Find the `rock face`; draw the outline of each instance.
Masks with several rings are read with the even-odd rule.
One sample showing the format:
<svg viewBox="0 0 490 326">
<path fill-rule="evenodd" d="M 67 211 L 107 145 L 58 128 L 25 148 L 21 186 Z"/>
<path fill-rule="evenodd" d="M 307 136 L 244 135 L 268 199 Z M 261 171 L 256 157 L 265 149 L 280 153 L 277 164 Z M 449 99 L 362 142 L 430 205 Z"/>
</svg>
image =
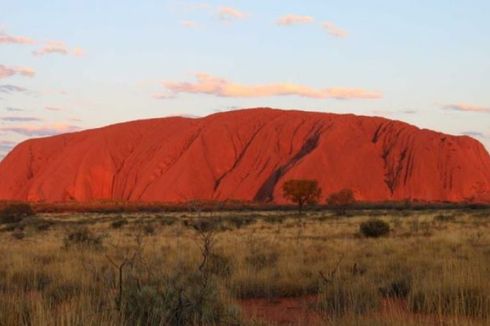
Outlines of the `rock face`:
<svg viewBox="0 0 490 326">
<path fill-rule="evenodd" d="M 0 164 L 0 199 L 56 202 L 73 200 L 80 201 L 105 200 L 177 202 L 199 199 L 206 200 L 247 200 L 283 202 L 282 185 L 286 180 L 298 178 L 317 179 L 322 189 L 322 201 L 330 194 L 343 188 L 351 188 L 359 200 L 370 201 L 404 200 L 443 201 L 479 201 L 490 202 L 490 156 L 479 142 L 467 136 L 451 136 L 432 131 L 419 129 L 405 123 L 374 117 L 266 109 L 250 109 L 212 115 L 197 119 L 177 117 L 128 122 L 97 129 L 26 141 L 17 146 Z"/>
</svg>

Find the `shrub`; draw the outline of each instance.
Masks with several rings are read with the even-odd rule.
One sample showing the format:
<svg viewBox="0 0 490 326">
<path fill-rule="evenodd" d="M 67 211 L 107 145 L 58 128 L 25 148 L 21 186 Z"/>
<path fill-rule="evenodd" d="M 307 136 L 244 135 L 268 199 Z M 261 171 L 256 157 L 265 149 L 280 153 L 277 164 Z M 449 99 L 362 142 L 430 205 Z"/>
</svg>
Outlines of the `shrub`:
<svg viewBox="0 0 490 326">
<path fill-rule="evenodd" d="M 456 219 L 457 218 L 453 215 L 452 215 L 439 214 L 434 217 L 434 221 L 441 222 L 454 222 Z"/>
<path fill-rule="evenodd" d="M 319 300 L 319 306 L 320 310 L 325 312 L 331 316 L 338 317 L 348 314 L 361 315 L 377 309 L 380 305 L 381 297 L 377 288 L 363 279 L 349 279 L 345 280 L 335 280 L 331 283 L 325 284 L 321 290 Z"/>
<path fill-rule="evenodd" d="M 367 221 L 360 224 L 360 233 L 366 237 L 370 237 L 375 238 L 380 237 L 386 235 L 390 232 L 390 228 L 388 223 L 380 219 L 371 219 Z"/>
<path fill-rule="evenodd" d="M 128 221 L 126 219 L 122 218 L 116 220 L 111 223 L 111 227 L 114 229 L 118 229 L 122 227 L 127 224 L 128 224 Z"/>
<path fill-rule="evenodd" d="M 222 277 L 229 277 L 233 273 L 234 267 L 234 263 L 231 257 L 226 256 L 222 254 L 215 253 L 211 253 L 207 259 L 207 268 L 210 273 Z"/>
<path fill-rule="evenodd" d="M 21 222 L 25 217 L 34 216 L 35 214 L 32 208 L 29 204 L 21 203 L 11 204 L 7 206 L 0 211 L 0 224 L 17 223 Z"/>
<path fill-rule="evenodd" d="M 15 229 L 12 233 L 12 235 L 15 239 L 20 240 L 22 240 L 25 236 L 25 232 L 24 234 L 23 230 L 19 229 Z"/>
<path fill-rule="evenodd" d="M 53 281 L 52 277 L 46 272 L 42 270 L 39 271 L 30 269 L 24 270 L 18 270 L 14 272 L 11 276 L 9 284 L 10 283 L 12 287 L 23 292 L 38 291 L 42 291 L 48 287 Z"/>
<path fill-rule="evenodd" d="M 431 286 L 427 285 L 414 291 L 409 297 L 409 306 L 412 311 L 416 313 L 433 313 L 443 315 L 457 315 L 478 318 L 485 318 L 489 316 L 490 310 L 490 294 L 482 288 L 474 286 L 460 286 L 457 284 L 446 284 L 442 286 Z"/>
<path fill-rule="evenodd" d="M 263 221 L 267 223 L 274 224 L 280 224 L 287 220 L 290 217 L 286 215 L 270 215 L 272 216 L 267 216 L 263 218 Z"/>
<path fill-rule="evenodd" d="M 387 285 L 379 289 L 381 293 L 384 297 L 397 298 L 407 298 L 410 292 L 411 288 L 411 279 L 408 277 L 399 277 L 399 278 L 389 281 Z"/>
<path fill-rule="evenodd" d="M 145 235 L 154 235 L 155 233 L 155 227 L 150 223 L 144 224 L 142 229 Z"/>
<path fill-rule="evenodd" d="M 98 249 L 102 248 L 103 235 L 95 234 L 85 227 L 79 227 L 67 233 L 64 239 L 64 248 L 77 247 L 86 247 L 94 249 Z"/>
<path fill-rule="evenodd" d="M 43 296 L 51 303 L 56 305 L 65 302 L 78 295 L 82 292 L 81 286 L 77 283 L 70 282 L 70 283 L 64 282 L 60 284 L 54 284 L 44 291 Z"/>
<path fill-rule="evenodd" d="M 188 220 L 184 220 L 183 223 L 184 225 L 193 229 L 199 232 L 208 232 L 223 231 L 226 229 L 224 225 L 223 220 L 220 218 L 198 218 L 200 219 Z"/>
<path fill-rule="evenodd" d="M 327 199 L 327 204 L 333 208 L 340 214 L 345 214 L 347 208 L 355 203 L 355 197 L 353 191 L 350 189 L 343 189 L 338 192 L 332 193 Z"/>
<path fill-rule="evenodd" d="M 55 223 L 48 221 L 44 221 L 42 220 L 35 224 L 35 229 L 38 231 L 46 231 Z"/>
<path fill-rule="evenodd" d="M 172 217 L 164 216 L 159 219 L 160 224 L 163 226 L 170 226 L 174 224 L 178 220 L 174 217 Z"/>
<path fill-rule="evenodd" d="M 279 258 L 279 253 L 275 251 L 264 251 L 260 252 L 255 252 L 246 257 L 245 260 L 254 270 L 258 271 L 268 267 L 272 267 L 275 266 Z"/>
<path fill-rule="evenodd" d="M 127 323 L 133 325 L 239 325 L 239 314 L 237 309 L 226 301 L 220 289 L 213 279 L 204 279 L 201 273 L 180 274 L 169 277 L 162 282 L 151 284 L 138 285 L 138 282 L 132 282 L 127 289 L 125 302 L 123 310 Z"/>
<path fill-rule="evenodd" d="M 227 218 L 227 221 L 233 226 L 237 229 L 247 226 L 255 222 L 256 220 L 254 217 L 250 216 L 238 216 L 232 215 L 231 217 Z"/>
</svg>

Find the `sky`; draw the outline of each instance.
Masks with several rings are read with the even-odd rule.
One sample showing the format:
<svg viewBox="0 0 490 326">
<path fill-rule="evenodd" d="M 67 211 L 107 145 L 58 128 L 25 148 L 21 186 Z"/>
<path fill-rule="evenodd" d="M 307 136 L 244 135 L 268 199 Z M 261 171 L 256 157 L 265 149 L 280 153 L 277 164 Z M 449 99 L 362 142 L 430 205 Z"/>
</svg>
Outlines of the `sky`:
<svg viewBox="0 0 490 326">
<path fill-rule="evenodd" d="M 376 116 L 405 121 L 414 125 L 456 135 L 471 135 L 490 148 L 490 1 L 486 0 L 399 0 L 344 1 L 318 0 L 225 0 L 201 2 L 182 0 L 52 0 L 48 1 L 0 0 L 0 159 L 18 143 L 26 139 L 97 127 L 130 120 L 180 115 L 195 117 L 242 108 L 265 107 Z"/>
</svg>

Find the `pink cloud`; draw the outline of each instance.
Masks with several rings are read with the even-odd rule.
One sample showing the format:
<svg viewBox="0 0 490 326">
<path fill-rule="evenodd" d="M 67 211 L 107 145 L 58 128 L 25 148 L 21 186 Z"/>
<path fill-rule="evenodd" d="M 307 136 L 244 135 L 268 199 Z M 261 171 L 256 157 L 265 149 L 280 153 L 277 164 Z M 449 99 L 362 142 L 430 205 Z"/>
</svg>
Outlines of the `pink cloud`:
<svg viewBox="0 0 490 326">
<path fill-rule="evenodd" d="M 181 25 L 186 28 L 195 28 L 199 25 L 194 21 L 188 20 L 183 20 L 185 21 L 181 21 Z"/>
<path fill-rule="evenodd" d="M 10 35 L 2 31 L 0 31 L 0 44 L 22 44 L 26 45 L 33 44 L 36 42 L 34 40 L 28 37 L 22 36 L 16 36 Z"/>
<path fill-rule="evenodd" d="M 36 136 L 40 137 L 54 135 L 63 133 L 72 132 L 80 130 L 80 127 L 72 125 L 61 123 L 56 123 L 54 124 L 35 125 L 29 124 L 21 125 L 10 127 L 6 127 L 0 128 L 0 131 L 6 132 L 10 132 L 19 134 L 30 137 Z"/>
<path fill-rule="evenodd" d="M 490 113 L 490 107 L 483 107 L 475 105 L 468 104 L 462 103 L 458 103 L 460 104 L 449 104 L 442 107 L 442 109 L 447 110 L 457 111 L 466 112 L 488 113 Z"/>
<path fill-rule="evenodd" d="M 329 35 L 340 38 L 344 38 L 348 36 L 348 32 L 338 27 L 333 23 L 328 21 L 327 21 L 323 23 L 323 26 Z"/>
<path fill-rule="evenodd" d="M 6 78 L 9 77 L 16 75 L 20 75 L 28 77 L 32 77 L 35 75 L 35 71 L 31 68 L 27 67 L 9 67 L 4 65 L 0 65 L 0 79 Z"/>
<path fill-rule="evenodd" d="M 291 14 L 281 17 L 277 20 L 277 24 L 281 26 L 288 26 L 302 24 L 307 24 L 312 23 L 314 22 L 314 18 L 310 16 L 306 16 Z"/>
<path fill-rule="evenodd" d="M 231 7 L 221 7 L 219 8 L 218 9 L 218 15 L 221 20 L 229 21 L 234 20 L 244 19 L 247 15 L 243 12 Z"/>
<path fill-rule="evenodd" d="M 39 56 L 50 54 L 72 55 L 75 56 L 80 57 L 84 55 L 84 50 L 78 47 L 71 49 L 66 46 L 64 42 L 60 41 L 47 41 L 44 46 L 39 49 L 32 52 L 34 55 Z"/>
<path fill-rule="evenodd" d="M 280 83 L 261 85 L 247 85 L 237 84 L 221 78 L 216 77 L 203 73 L 196 74 L 197 82 L 193 83 L 185 82 L 164 82 L 163 85 L 167 90 L 175 94 L 180 93 L 207 94 L 222 97 L 259 97 L 282 96 L 297 96 L 320 99 L 334 98 L 335 99 L 378 99 L 382 97 L 382 93 L 355 88 L 331 88 L 317 89 L 301 85 L 289 83 Z"/>
</svg>

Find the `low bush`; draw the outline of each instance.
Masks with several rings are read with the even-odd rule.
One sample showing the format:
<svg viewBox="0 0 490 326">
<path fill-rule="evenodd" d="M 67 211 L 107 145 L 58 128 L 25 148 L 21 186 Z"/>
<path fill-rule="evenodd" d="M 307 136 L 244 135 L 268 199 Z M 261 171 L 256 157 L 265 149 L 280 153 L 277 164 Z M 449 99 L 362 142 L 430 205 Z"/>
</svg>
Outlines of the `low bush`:
<svg viewBox="0 0 490 326">
<path fill-rule="evenodd" d="M 254 223 L 255 223 L 256 219 L 254 217 L 250 216 L 235 216 L 233 215 L 229 217 L 228 216 L 227 220 L 234 228 L 239 229 L 243 227 L 245 227 Z"/>
<path fill-rule="evenodd" d="M 24 292 L 37 291 L 42 291 L 46 289 L 49 285 L 53 283 L 53 278 L 47 272 L 43 271 L 30 270 L 26 269 L 27 270 L 19 270 L 14 272 L 10 277 L 9 284 L 14 289 Z"/>
<path fill-rule="evenodd" d="M 68 283 L 63 281 L 62 283 L 54 284 L 49 287 L 44 292 L 44 298 L 49 302 L 54 305 L 56 305 L 67 301 L 75 297 L 81 293 L 83 289 L 81 288 L 80 284 L 72 282 Z"/>
<path fill-rule="evenodd" d="M 465 316 L 473 318 L 487 318 L 490 314 L 490 293 L 483 288 L 477 286 L 463 285 L 455 283 L 443 282 L 426 284 L 422 287 L 418 287 L 409 297 L 409 306 L 410 310 L 416 313 L 428 313 L 442 315 L 450 315 Z"/>
<path fill-rule="evenodd" d="M 452 222 L 456 221 L 456 217 L 453 215 L 439 214 L 434 217 L 434 221 L 441 222 Z"/>
<path fill-rule="evenodd" d="M 233 273 L 234 269 L 234 262 L 231 257 L 226 256 L 220 253 L 211 253 L 207 259 L 207 268 L 210 273 L 222 277 L 229 277 Z"/>
<path fill-rule="evenodd" d="M 123 226 L 128 224 L 128 221 L 126 219 L 122 218 L 116 220 L 111 223 L 111 227 L 114 229 L 118 229 L 123 227 Z"/>
<path fill-rule="evenodd" d="M 270 267 L 274 267 L 279 259 L 279 253 L 275 251 L 261 251 L 252 253 L 245 258 L 245 260 L 249 266 L 251 266 L 254 270 L 259 271 L 266 268 Z"/>
<path fill-rule="evenodd" d="M 35 214 L 32 208 L 29 204 L 21 203 L 11 204 L 3 208 L 0 212 L 0 224 L 18 223 L 22 221 L 25 217 L 34 216 Z"/>
<path fill-rule="evenodd" d="M 332 283 L 324 284 L 320 292 L 319 301 L 319 308 L 329 316 L 338 317 L 345 315 L 361 315 L 373 311 L 379 307 L 381 300 L 381 296 L 379 290 L 372 284 L 363 279 L 356 279 L 334 280 Z"/>
<path fill-rule="evenodd" d="M 12 233 L 12 235 L 15 239 L 20 240 L 22 240 L 25 236 L 25 234 L 23 230 L 19 229 L 15 229 Z"/>
<path fill-rule="evenodd" d="M 231 304 L 231 300 L 227 301 L 226 297 L 213 279 L 204 279 L 202 273 L 187 273 L 173 276 L 153 284 L 146 284 L 140 285 L 136 282 L 132 282 L 126 291 L 126 298 L 123 307 L 123 312 L 127 323 L 131 325 L 240 325 L 239 310 Z"/>
<path fill-rule="evenodd" d="M 409 277 L 399 277 L 399 278 L 388 281 L 386 285 L 380 288 L 380 292 L 384 297 L 395 298 L 407 298 L 410 292 L 411 288 L 411 281 Z"/>
<path fill-rule="evenodd" d="M 176 223 L 177 221 L 178 220 L 174 217 L 164 216 L 158 219 L 161 225 L 164 226 L 170 226 Z"/>
<path fill-rule="evenodd" d="M 85 247 L 94 249 L 98 249 L 102 248 L 103 240 L 104 236 L 99 234 L 94 233 L 85 227 L 79 227 L 67 233 L 63 241 L 65 248 L 76 247 Z"/>
<path fill-rule="evenodd" d="M 371 219 L 367 221 L 360 224 L 360 233 L 366 237 L 370 237 L 375 238 L 387 235 L 390 231 L 390 227 L 388 223 L 380 219 Z"/>
</svg>

